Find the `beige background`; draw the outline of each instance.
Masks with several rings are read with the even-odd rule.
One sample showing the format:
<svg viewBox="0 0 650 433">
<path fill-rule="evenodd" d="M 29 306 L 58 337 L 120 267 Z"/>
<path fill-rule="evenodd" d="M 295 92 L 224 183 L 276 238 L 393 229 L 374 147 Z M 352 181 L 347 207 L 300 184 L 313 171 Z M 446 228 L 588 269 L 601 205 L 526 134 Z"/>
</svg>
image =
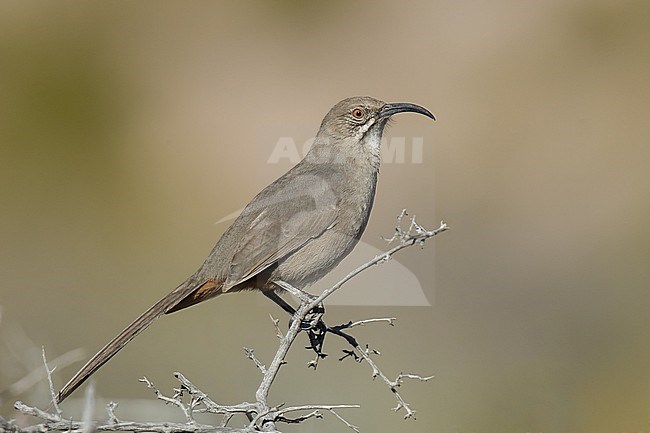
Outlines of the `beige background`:
<svg viewBox="0 0 650 433">
<path fill-rule="evenodd" d="M 335 306 L 327 311 L 331 322 L 388 315 L 398 317 L 397 327 L 372 326 L 357 331 L 358 338 L 383 351 L 379 363 L 391 377 L 404 370 L 437 376 L 431 383 L 408 383 L 401 392 L 419 413 L 415 423 L 389 411 L 394 399 L 382 384 L 371 380 L 368 366 L 336 361 L 342 344 L 330 338 L 327 358 L 315 373 L 304 368 L 309 356 L 297 345 L 273 390 L 273 403 L 360 403 L 362 409 L 345 411 L 345 416 L 364 431 L 457 432 L 650 432 L 650 322 L 648 318 L 650 270 L 650 169 L 649 3 L 645 1 L 555 1 L 539 2 L 260 2 L 1 2 L 0 17 L 0 390 L 40 366 L 40 347 L 44 344 L 51 359 L 79 346 L 91 354 L 145 308 L 196 269 L 227 225 L 214 222 L 243 206 L 262 186 L 289 167 L 264 162 L 280 135 L 306 141 L 331 105 L 344 97 L 365 93 L 385 100 L 421 103 L 439 116 L 436 124 L 416 115 L 401 115 L 388 131 L 388 137 L 424 137 L 423 163 L 384 164 L 372 219 L 363 240 L 367 246 L 384 248 L 380 235 L 390 235 L 396 214 L 405 206 L 429 227 L 444 219 L 454 228 L 425 247 L 408 251 L 397 258 L 413 274 L 432 306 Z M 267 314 L 282 317 L 277 308 L 253 294 L 221 298 L 159 321 L 96 375 L 98 396 L 122 401 L 118 416 L 178 419 L 175 409 L 158 404 L 136 378 L 146 375 L 165 390 L 174 384 L 170 374 L 179 369 L 222 404 L 251 400 L 260 375 L 242 353 L 242 346 L 253 347 L 264 362 L 271 358 L 276 338 Z M 328 416 L 285 431 L 338 432 L 346 427 Z M 43 383 L 15 398 L 44 405 L 48 396 Z M 58 370 L 54 378 L 60 387 L 80 363 Z M 16 416 L 8 402 L 3 403 L 2 416 Z M 68 414 L 79 414 L 71 399 Z M 347 270 L 359 261 L 344 262 Z"/>
</svg>

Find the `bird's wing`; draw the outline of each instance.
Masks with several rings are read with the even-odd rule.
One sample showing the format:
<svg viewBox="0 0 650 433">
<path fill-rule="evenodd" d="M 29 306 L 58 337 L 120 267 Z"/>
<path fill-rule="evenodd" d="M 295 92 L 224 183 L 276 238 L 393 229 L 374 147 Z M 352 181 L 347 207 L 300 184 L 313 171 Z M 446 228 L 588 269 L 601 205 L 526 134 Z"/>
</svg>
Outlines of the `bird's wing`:
<svg viewBox="0 0 650 433">
<path fill-rule="evenodd" d="M 280 203 L 276 203 L 264 208 L 251 223 L 242 235 L 232 259 L 227 277 L 222 290 L 225 292 L 234 286 L 257 275 L 283 258 L 298 250 L 311 240 L 320 236 L 335 225 L 337 220 L 337 210 L 335 204 L 332 200 L 320 200 L 308 194 Z"/>
</svg>

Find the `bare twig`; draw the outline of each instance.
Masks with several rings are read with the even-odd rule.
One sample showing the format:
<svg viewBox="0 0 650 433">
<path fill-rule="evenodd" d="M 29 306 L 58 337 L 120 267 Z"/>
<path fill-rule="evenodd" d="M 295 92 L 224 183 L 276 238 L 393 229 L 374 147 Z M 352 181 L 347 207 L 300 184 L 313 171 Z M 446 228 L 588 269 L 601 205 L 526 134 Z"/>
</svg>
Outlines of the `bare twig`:
<svg viewBox="0 0 650 433">
<path fill-rule="evenodd" d="M 395 240 L 403 237 L 402 223 L 403 217 L 408 215 L 406 209 L 402 209 L 401 213 L 400 214 L 397 218 L 397 222 L 393 236 L 390 238 L 386 238 L 382 236 L 380 237 L 384 240 L 390 245 Z"/>
<path fill-rule="evenodd" d="M 314 410 L 306 414 L 298 416 L 294 418 L 290 418 L 285 416 L 278 416 L 278 421 L 290 424 L 298 424 L 311 418 L 317 418 L 322 419 L 323 417 L 321 412 L 317 410 Z"/>
<path fill-rule="evenodd" d="M 265 372 L 262 380 L 256 392 L 256 399 L 259 409 L 259 413 L 250 421 L 249 428 L 253 429 L 260 423 L 259 427 L 267 429 L 275 429 L 274 419 L 265 416 L 270 413 L 270 409 L 268 405 L 268 395 L 270 388 L 278 373 L 280 368 L 285 362 L 284 360 L 293 342 L 300 331 L 301 322 L 311 310 L 306 308 L 307 303 L 302 303 L 294 315 L 290 324 L 283 338 L 281 338 L 279 347 L 271 363 Z"/>
<path fill-rule="evenodd" d="M 223 416 L 220 427 L 226 427 L 231 418 L 236 414 L 243 414 L 250 418 L 257 412 L 258 408 L 257 404 L 245 402 L 235 405 L 222 405 L 217 403 L 207 396 L 204 392 L 199 389 L 182 374 L 178 372 L 173 374 L 181 383 L 181 387 L 186 390 L 191 397 L 193 402 L 192 405 L 193 411 L 197 413 L 206 413 L 219 414 Z M 198 407 L 199 403 L 203 405 L 203 408 Z"/>
<path fill-rule="evenodd" d="M 353 322 L 348 322 L 347 324 L 339 326 L 342 329 L 349 329 L 356 326 L 361 326 L 372 323 L 383 322 L 387 322 L 390 326 L 394 326 L 394 323 L 397 319 L 393 317 L 389 318 L 373 318 L 361 320 Z"/>
<path fill-rule="evenodd" d="M 188 423 L 193 424 L 197 422 L 193 418 L 191 406 L 186 405 L 181 399 L 182 392 L 178 390 L 173 397 L 167 397 L 157 388 L 154 385 L 148 378 L 144 377 L 138 381 L 145 383 L 147 387 L 153 390 L 157 398 L 167 404 L 171 404 L 176 406 L 181 409 L 185 416 Z"/>
<path fill-rule="evenodd" d="M 359 405 L 306 405 L 287 407 L 279 411 L 275 414 L 278 420 L 289 423 L 299 423 L 313 417 L 322 418 L 322 414 L 318 410 L 325 410 L 331 413 L 341 421 L 348 427 L 358 433 L 359 429 L 340 416 L 334 409 L 349 408 L 359 408 Z M 299 411 L 305 411 L 310 410 L 311 412 L 295 418 L 288 418 L 285 416 L 287 413 Z"/>
<path fill-rule="evenodd" d="M 47 378 L 47 371 L 40 368 L 36 368 L 17 381 L 0 391 L 0 404 L 7 400 L 24 393 L 35 385 L 44 378 Z M 67 366 L 84 359 L 85 353 L 82 349 L 74 349 L 63 354 L 55 358 L 50 363 L 60 370 L 61 369 Z"/>
<path fill-rule="evenodd" d="M 44 346 L 42 346 L 42 357 L 48 381 L 53 407 L 56 415 L 61 416 L 61 411 L 58 405 L 56 397 L 56 393 L 54 387 L 52 379 L 52 374 L 56 368 L 50 369 L 48 365 Z"/>
<path fill-rule="evenodd" d="M 20 401 L 18 401 L 14 404 L 14 408 L 25 414 L 29 415 L 54 423 L 58 422 L 62 420 L 61 416 L 57 414 L 51 414 L 42 410 L 38 408 L 26 405 Z"/>
<path fill-rule="evenodd" d="M 400 227 L 402 214 L 400 216 L 397 230 L 400 235 L 400 244 L 377 256 L 373 259 L 355 269 L 334 285 L 324 291 L 312 301 L 308 305 L 309 309 L 316 307 L 325 299 L 338 290 L 348 281 L 367 269 L 373 266 L 384 262 L 391 258 L 393 254 L 416 243 L 421 245 L 424 241 L 445 231 L 449 230 L 449 226 L 442 220 L 440 225 L 437 229 L 429 231 L 423 229 L 414 234 L 409 232 L 404 232 Z M 411 221 L 415 221 L 414 217 Z M 405 216 L 405 211 L 402 212 Z"/>
<path fill-rule="evenodd" d="M 144 433 L 147 432 L 182 433 L 254 433 L 247 429 L 236 429 L 224 427 L 217 427 L 210 425 L 204 425 L 196 423 L 175 423 L 163 422 L 159 423 L 149 422 L 130 422 L 122 421 L 115 423 L 98 423 L 93 427 L 97 431 L 128 432 Z M 64 431 L 70 433 L 84 433 L 84 424 L 80 421 L 66 420 L 59 418 L 55 420 L 54 415 L 45 412 L 37 408 L 28 406 L 20 402 L 16 402 L 15 408 L 25 414 L 34 416 L 47 421 L 47 422 L 15 430 L 8 430 L 18 433 L 43 433 L 53 431 Z"/>
<path fill-rule="evenodd" d="M 269 315 L 273 323 L 274 327 L 276 331 L 276 335 L 279 339 L 283 338 L 283 334 L 279 326 L 279 319 L 275 319 L 272 315 Z"/>
<path fill-rule="evenodd" d="M 336 412 L 333 410 L 328 411 L 331 413 L 341 421 L 348 427 L 354 431 L 358 433 L 361 431 L 357 427 L 350 423 L 342 417 Z"/>
<path fill-rule="evenodd" d="M 114 412 L 118 405 L 118 403 L 116 402 L 111 401 L 106 405 L 106 409 L 108 414 L 108 422 L 112 424 L 117 424 L 120 422 Z"/>
<path fill-rule="evenodd" d="M 262 374 L 266 374 L 267 368 L 266 370 L 266 366 L 259 361 L 254 354 L 254 350 L 249 348 L 244 347 L 244 351 L 249 359 L 253 361 L 256 366 L 262 373 Z"/>
<path fill-rule="evenodd" d="M 381 371 L 370 355 L 372 353 L 378 354 L 380 353 L 367 348 L 364 350 L 357 346 L 355 348 L 360 357 L 370 365 L 372 369 L 372 378 L 380 377 L 382 380 L 389 388 L 397 400 L 397 406 L 392 410 L 398 411 L 403 407 L 406 413 L 404 417 L 405 419 L 415 417 L 416 411 L 410 408 L 410 407 L 398 392 L 397 389 L 402 383 L 404 378 L 415 379 L 422 381 L 427 381 L 433 378 L 433 376 L 423 377 L 413 374 L 399 374 L 393 382 Z"/>
<path fill-rule="evenodd" d="M 21 428 L 13 424 L 11 421 L 7 420 L 1 416 L 0 417 L 0 432 L 13 433 L 19 433 L 23 430 Z"/>
</svg>

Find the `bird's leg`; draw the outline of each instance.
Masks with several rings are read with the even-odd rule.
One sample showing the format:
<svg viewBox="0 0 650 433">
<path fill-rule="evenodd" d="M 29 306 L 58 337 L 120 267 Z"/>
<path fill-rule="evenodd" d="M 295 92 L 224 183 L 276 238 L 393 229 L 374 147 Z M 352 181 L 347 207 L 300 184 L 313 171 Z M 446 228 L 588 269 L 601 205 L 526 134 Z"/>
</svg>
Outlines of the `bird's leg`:
<svg viewBox="0 0 650 433">
<path fill-rule="evenodd" d="M 317 297 L 307 292 L 297 288 L 281 280 L 273 281 L 277 286 L 287 291 L 299 299 L 303 304 L 313 302 Z M 313 328 L 325 312 L 324 306 L 320 304 L 311 310 L 303 322 L 303 329 L 308 329 Z M 304 327 L 306 321 L 309 325 L 308 327 Z"/>
<path fill-rule="evenodd" d="M 325 311 L 324 306 L 321 304 L 311 310 L 301 324 L 301 330 L 306 330 L 309 340 L 309 346 L 305 348 L 315 351 L 316 358 L 309 363 L 309 367 L 316 368 L 320 359 L 324 358 L 328 355 L 322 351 L 327 333 L 331 333 L 343 338 L 353 347 L 358 348 L 359 344 L 353 336 L 342 331 L 350 326 L 346 324 L 330 327 L 322 320 Z M 294 287 L 283 281 L 276 281 L 275 284 L 293 294 L 304 302 L 308 302 L 312 299 L 315 299 L 315 296 Z M 296 310 L 274 291 L 268 290 L 262 293 L 273 301 L 292 316 L 291 322 Z"/>
<path fill-rule="evenodd" d="M 262 293 L 271 300 L 292 316 L 296 313 L 296 310 L 281 297 L 273 290 L 264 290 Z"/>
<path fill-rule="evenodd" d="M 275 291 L 267 290 L 262 292 L 266 297 L 270 299 L 279 306 L 285 311 L 292 316 L 292 321 L 297 310 L 287 302 L 279 295 Z M 315 316 L 324 314 L 324 308 L 320 305 L 310 312 L 307 318 L 304 319 L 301 324 L 301 330 L 308 330 L 315 326 L 316 321 L 317 321 Z"/>
<path fill-rule="evenodd" d="M 325 310 L 323 304 L 320 304 L 312 310 L 308 314 L 301 324 L 301 330 L 306 330 L 311 344 L 305 348 L 313 350 L 317 357 L 310 362 L 309 366 L 315 369 L 317 367 L 319 359 L 324 358 L 328 355 L 322 351 L 325 338 L 328 332 L 339 336 L 346 340 L 353 348 L 358 348 L 359 344 L 353 336 L 342 331 L 348 328 L 350 324 L 346 324 L 330 327 L 322 320 Z M 293 294 L 304 302 L 309 302 L 317 297 L 315 296 L 296 288 L 289 284 L 283 281 L 274 281 L 275 284 Z M 296 310 L 274 291 L 270 290 L 265 290 L 264 294 L 292 316 L 291 322 Z M 354 352 L 351 352 L 355 357 Z"/>
<path fill-rule="evenodd" d="M 306 348 L 313 350 L 318 357 L 311 364 L 315 368 L 319 359 L 328 356 L 322 350 L 328 327 L 322 320 L 325 310 L 322 303 L 312 309 L 301 322 L 300 329 L 306 331 L 311 345 Z M 316 299 L 316 296 L 301 290 L 283 281 L 273 281 L 279 287 L 287 291 L 302 301 L 300 303 L 309 303 Z M 296 310 L 292 307 L 274 291 L 265 291 L 263 293 L 292 316 L 288 325 L 290 326 Z"/>
<path fill-rule="evenodd" d="M 307 331 L 307 335 L 309 340 L 309 345 L 304 348 L 312 351 L 316 354 L 316 358 L 309 363 L 309 367 L 316 369 L 319 360 L 324 358 L 328 355 L 323 352 L 323 348 L 326 334 L 327 334 L 328 327 L 322 319 L 320 315 L 312 321 L 304 320 L 301 324 L 301 328 Z"/>
</svg>

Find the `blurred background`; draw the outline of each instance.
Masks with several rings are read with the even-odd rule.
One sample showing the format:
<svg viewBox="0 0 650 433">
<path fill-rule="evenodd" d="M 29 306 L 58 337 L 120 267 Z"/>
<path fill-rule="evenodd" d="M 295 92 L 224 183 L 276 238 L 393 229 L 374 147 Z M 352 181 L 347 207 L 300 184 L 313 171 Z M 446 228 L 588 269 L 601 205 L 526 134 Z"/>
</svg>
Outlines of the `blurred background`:
<svg viewBox="0 0 650 433">
<path fill-rule="evenodd" d="M 0 414 L 21 418 L 11 407 L 17 398 L 44 407 L 49 397 L 45 380 L 30 384 L 42 370 L 41 345 L 57 368 L 53 378 L 58 388 L 97 350 L 136 316 L 193 272 L 228 225 L 227 216 L 242 208 L 260 188 L 285 171 L 292 162 L 269 164 L 269 156 L 284 136 L 301 146 L 314 134 L 328 109 L 345 96 L 360 95 L 423 104 L 438 116 L 436 124 L 416 115 L 397 116 L 385 136 L 405 138 L 405 161 L 383 164 L 373 215 L 363 239 L 365 248 L 384 249 L 402 207 L 432 229 L 444 218 L 453 230 L 394 258 L 411 272 L 430 306 L 334 305 L 327 310 L 330 323 L 384 316 L 397 317 L 396 327 L 373 325 L 358 329 L 355 336 L 382 352 L 377 362 L 391 378 L 404 371 L 436 376 L 430 383 L 407 382 L 400 392 L 418 413 L 414 423 L 391 411 L 395 398 L 364 364 L 336 361 L 344 345 L 330 337 L 326 358 L 315 373 L 304 366 L 312 356 L 297 343 L 271 392 L 272 403 L 358 403 L 363 407 L 340 412 L 363 431 L 458 432 L 650 432 L 650 169 L 650 48 L 650 4 L 646 1 L 330 2 L 98 2 L 4 1 L 0 6 Z M 269 313 L 287 323 L 281 311 L 257 294 L 226 296 L 160 320 L 95 375 L 99 403 L 117 399 L 121 418 L 179 420 L 181 414 L 157 401 L 137 379 L 145 375 L 166 392 L 176 385 L 171 374 L 179 370 L 221 404 L 253 400 L 260 374 L 241 349 L 250 346 L 263 362 L 269 362 L 277 344 Z M 347 428 L 327 414 L 324 419 L 281 428 L 293 432 L 339 432 Z M 79 416 L 81 389 L 63 406 L 69 416 Z M 373 255 L 347 259 L 340 267 L 346 272 Z M 414 162 L 410 155 L 418 138 L 422 144 L 422 159 Z M 364 285 L 362 279 L 349 283 L 348 291 Z M 388 279 L 382 267 L 368 272 Z"/>
</svg>

